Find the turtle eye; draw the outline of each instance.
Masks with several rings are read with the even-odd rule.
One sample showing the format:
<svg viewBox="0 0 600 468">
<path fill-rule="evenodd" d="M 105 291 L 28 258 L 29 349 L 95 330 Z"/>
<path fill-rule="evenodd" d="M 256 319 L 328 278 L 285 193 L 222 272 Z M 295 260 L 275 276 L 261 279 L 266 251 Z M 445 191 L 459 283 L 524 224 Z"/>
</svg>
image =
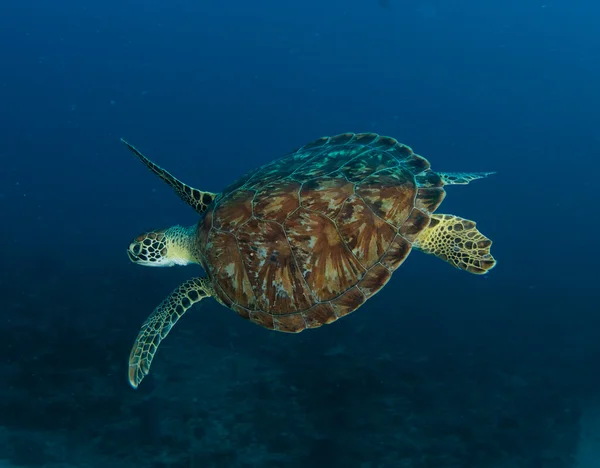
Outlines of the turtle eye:
<svg viewBox="0 0 600 468">
<path fill-rule="evenodd" d="M 130 250 L 134 255 L 138 256 L 141 252 L 141 245 L 138 243 L 132 243 L 131 247 L 130 245 Z"/>
</svg>

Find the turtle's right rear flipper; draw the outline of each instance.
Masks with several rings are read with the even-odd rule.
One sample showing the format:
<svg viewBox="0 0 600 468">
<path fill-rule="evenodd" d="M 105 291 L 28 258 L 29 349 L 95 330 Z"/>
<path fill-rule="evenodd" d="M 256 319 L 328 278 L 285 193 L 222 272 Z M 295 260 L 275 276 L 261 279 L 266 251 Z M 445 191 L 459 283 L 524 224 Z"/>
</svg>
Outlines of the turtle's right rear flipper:
<svg viewBox="0 0 600 468">
<path fill-rule="evenodd" d="M 455 216 L 446 214 L 433 214 L 428 228 L 423 231 L 413 243 L 413 246 L 426 253 L 434 255 L 456 267 L 474 274 L 484 274 L 495 266 L 496 262 L 490 252 L 492 241 L 478 231 L 475 222 Z"/>
</svg>

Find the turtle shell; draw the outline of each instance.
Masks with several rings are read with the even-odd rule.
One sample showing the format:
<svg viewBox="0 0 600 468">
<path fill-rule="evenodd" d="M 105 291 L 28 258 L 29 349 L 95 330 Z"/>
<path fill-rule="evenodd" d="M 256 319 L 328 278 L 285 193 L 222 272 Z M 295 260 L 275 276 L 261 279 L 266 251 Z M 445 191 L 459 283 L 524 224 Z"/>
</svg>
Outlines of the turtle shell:
<svg viewBox="0 0 600 468">
<path fill-rule="evenodd" d="M 198 239 L 204 267 L 213 282 L 217 298 L 240 315 L 267 328 L 287 332 L 296 332 L 330 323 L 354 311 L 384 286 L 411 251 L 413 240 L 429 225 L 431 213 L 439 206 L 445 195 L 442 179 L 430 170 L 428 161 L 394 139 L 369 133 L 357 134 L 348 133 L 319 139 L 282 158 L 251 172 L 224 190 L 211 206 L 198 226 Z"/>
</svg>

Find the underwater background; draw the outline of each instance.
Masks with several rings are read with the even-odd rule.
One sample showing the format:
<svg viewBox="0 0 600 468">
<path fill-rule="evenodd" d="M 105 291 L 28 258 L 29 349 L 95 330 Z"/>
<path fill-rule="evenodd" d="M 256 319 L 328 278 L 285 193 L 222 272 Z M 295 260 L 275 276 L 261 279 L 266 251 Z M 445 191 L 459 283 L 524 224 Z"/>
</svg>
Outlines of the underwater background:
<svg viewBox="0 0 600 468">
<path fill-rule="evenodd" d="M 453 0 L 156 1 L 108 0 L 104 2 L 22 0 L 0 2 L 0 467 L 124 467 L 591 468 L 600 467 L 600 333 L 598 172 L 600 168 L 600 5 L 590 0 Z M 440 211 L 476 220 L 481 231 L 492 239 L 498 266 L 483 278 L 457 270 L 432 257 L 414 251 L 386 287 L 355 313 L 335 324 L 293 335 L 270 332 L 242 319 L 210 299 L 187 313 L 162 344 L 149 375 L 136 391 L 127 382 L 127 356 L 141 323 L 180 282 L 202 273 L 199 267 L 157 269 L 134 266 L 125 255 L 131 238 L 146 230 L 196 222 L 198 216 L 119 142 L 122 136 L 189 185 L 216 193 L 246 172 L 322 136 L 343 132 L 375 132 L 396 138 L 430 160 L 435 171 L 498 171 L 489 179 L 449 188 Z"/>
</svg>

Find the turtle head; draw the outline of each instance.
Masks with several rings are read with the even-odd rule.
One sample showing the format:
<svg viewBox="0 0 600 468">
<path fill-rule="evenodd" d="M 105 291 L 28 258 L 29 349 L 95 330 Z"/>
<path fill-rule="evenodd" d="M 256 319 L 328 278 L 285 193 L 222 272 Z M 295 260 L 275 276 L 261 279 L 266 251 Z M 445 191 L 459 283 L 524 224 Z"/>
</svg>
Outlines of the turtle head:
<svg viewBox="0 0 600 468">
<path fill-rule="evenodd" d="M 191 247 L 195 239 L 195 226 L 188 228 L 180 226 L 176 226 L 162 230 L 156 230 L 144 233 L 136 237 L 129 245 L 127 252 L 129 259 L 134 263 L 145 266 L 163 267 L 179 265 L 186 265 L 190 263 L 196 263 L 192 253 L 193 249 Z"/>
</svg>

